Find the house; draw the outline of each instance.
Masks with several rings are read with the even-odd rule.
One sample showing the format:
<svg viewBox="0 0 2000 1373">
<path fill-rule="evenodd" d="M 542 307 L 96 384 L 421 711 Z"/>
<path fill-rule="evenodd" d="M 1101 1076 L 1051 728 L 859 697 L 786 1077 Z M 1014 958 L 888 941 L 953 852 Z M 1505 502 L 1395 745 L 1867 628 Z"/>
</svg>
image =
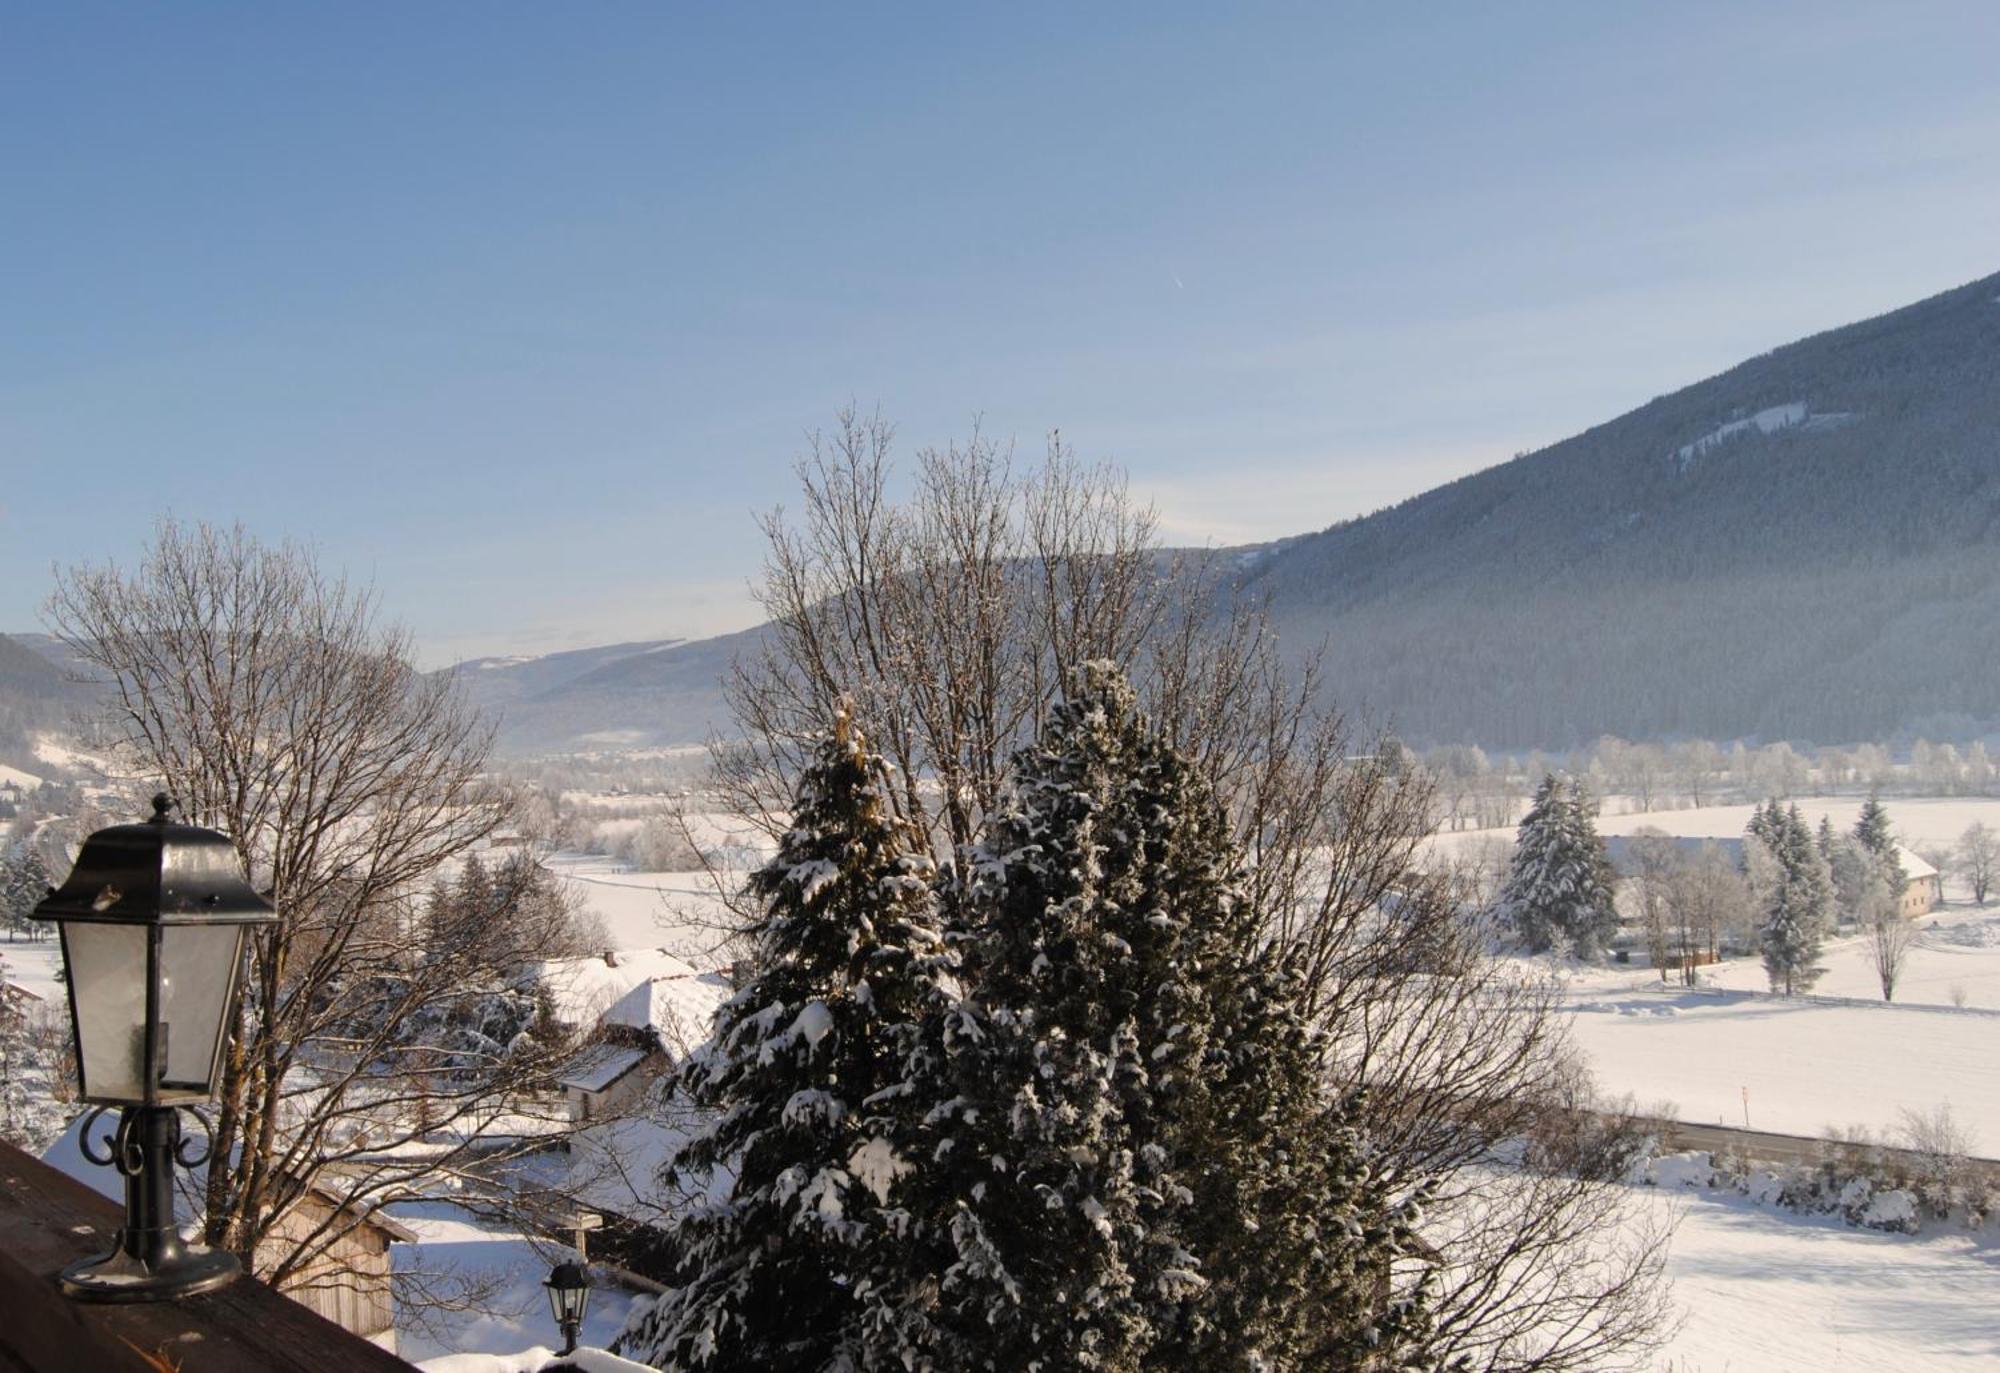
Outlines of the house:
<svg viewBox="0 0 2000 1373">
<path fill-rule="evenodd" d="M 660 968 L 664 958 L 676 966 L 663 973 L 647 971 L 595 1017 L 591 1044 L 563 1070 L 558 1079 L 574 1122 L 597 1120 L 616 1114 L 637 1096 L 650 1081 L 705 1039 L 717 1009 L 735 993 L 727 976 L 701 972 L 659 951 L 642 951 L 649 956 L 636 959 L 607 954 L 605 968 L 567 967 L 559 970 L 563 993 L 556 1017 L 573 1026 L 591 1025 L 587 1011 L 607 988 L 626 979 L 608 976 L 622 970 Z"/>
<path fill-rule="evenodd" d="M 28 988 L 12 981 L 0 982 L 0 1014 L 10 1018 L 32 1018 L 45 1007 L 44 998 Z"/>
<path fill-rule="evenodd" d="M 1928 913 L 1941 903 L 1941 876 L 1935 867 L 1917 854 L 1899 845 L 1895 850 L 1907 883 L 1902 899 L 1902 914 L 1908 919 Z"/>
<path fill-rule="evenodd" d="M 603 1118 L 614 1113 L 637 1097 L 643 1086 L 664 1068 L 667 1060 L 656 1049 L 630 1044 L 599 1042 L 590 1046 L 564 1067 L 558 1078 L 573 1121 L 580 1123 Z"/>
<path fill-rule="evenodd" d="M 663 949 L 613 949 L 591 956 L 547 960 L 527 965 L 521 976 L 547 998 L 554 1020 L 572 1030 L 587 1031 L 595 1027 L 613 1006 L 640 984 L 656 978 L 698 977 L 698 969 Z"/>
</svg>

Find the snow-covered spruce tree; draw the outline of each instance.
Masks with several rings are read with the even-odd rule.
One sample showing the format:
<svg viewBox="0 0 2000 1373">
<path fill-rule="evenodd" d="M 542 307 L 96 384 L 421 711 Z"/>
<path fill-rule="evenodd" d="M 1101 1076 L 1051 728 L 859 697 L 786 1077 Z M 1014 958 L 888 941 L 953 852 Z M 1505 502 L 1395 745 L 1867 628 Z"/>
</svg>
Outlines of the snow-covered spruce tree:
<svg viewBox="0 0 2000 1373">
<path fill-rule="evenodd" d="M 1860 810 L 1853 836 L 1875 861 L 1892 896 L 1899 901 L 1907 889 L 1908 877 L 1901 864 L 1887 810 L 1872 792 Z"/>
<path fill-rule="evenodd" d="M 1180 872 L 1174 822 L 1180 812 L 1162 754 L 1139 727 L 1129 689 L 1113 668 L 1092 663 L 1052 714 L 1040 738 L 1015 757 L 1011 795 L 971 862 L 968 889 L 954 894 L 955 923 L 974 997 L 944 1041 L 952 1052 L 933 1118 L 934 1155 L 958 1180 L 949 1204 L 956 1259 L 944 1276 L 942 1308 L 972 1370 L 1139 1370 L 1164 1327 L 1179 1322 L 1203 1284 L 1172 1223 L 1188 1197 L 1158 1136 L 1167 1099 L 1194 1087 L 1206 1030 L 1193 960 L 1180 960 L 1186 907 L 1177 888 L 1221 876 Z"/>
<path fill-rule="evenodd" d="M 1762 917 L 1760 940 L 1764 964 L 1773 991 L 1789 995 L 1808 992 L 1825 969 L 1817 963 L 1833 907 L 1833 887 L 1828 867 L 1795 804 L 1787 811 L 1773 802 L 1754 816 L 1750 824 L 1752 841 L 1764 845 L 1771 861 L 1753 865 L 1760 874 Z"/>
<path fill-rule="evenodd" d="M 1428 1315 L 1424 1286 L 1396 1264 L 1416 1252 L 1417 1204 L 1396 1197 L 1366 1148 L 1358 1097 L 1330 1095 L 1325 1079 L 1326 1045 L 1301 1013 L 1298 981 L 1282 949 L 1254 949 L 1255 923 L 1241 919 L 1224 926 L 1230 938 L 1208 981 L 1213 1021 L 1198 1114 L 1178 1124 L 1176 1161 L 1192 1195 L 1180 1226 L 1208 1284 L 1182 1324 L 1166 1333 L 1147 1368 L 1202 1373 L 1212 1370 L 1316 1371 L 1423 1368 Z"/>
<path fill-rule="evenodd" d="M 37 1156 L 62 1133 L 74 1112 L 57 1097 L 57 1051 L 47 1033 L 40 1033 L 31 1013 L 7 993 L 9 973 L 5 960 L 0 960 L 0 1139 Z"/>
<path fill-rule="evenodd" d="M 1526 950 L 1540 954 L 1562 947 L 1582 958 L 1596 958 L 1603 950 L 1617 926 L 1611 866 L 1579 785 L 1555 774 L 1547 774 L 1535 793 L 1531 807 L 1519 828 L 1515 853 L 1499 905 Z"/>
<path fill-rule="evenodd" d="M 942 1269 L 918 1252 L 926 1238 L 906 1206 L 924 1109 L 907 1088 L 920 1025 L 937 1017 L 955 992 L 935 910 L 930 859 L 911 850 L 908 832 L 883 804 L 884 766 L 843 716 L 798 788 L 791 827 L 774 858 L 749 879 L 763 906 L 752 979 L 718 1014 L 712 1037 L 681 1071 L 676 1086 L 714 1119 L 669 1162 L 667 1176 L 701 1187 L 718 1172 L 732 1175 L 725 1199 L 690 1210 L 677 1224 L 678 1285 L 632 1319 L 616 1344 L 622 1354 L 670 1370 L 850 1371 L 923 1369 L 931 1343 L 918 1275 Z"/>
<path fill-rule="evenodd" d="M 1408 1222 L 1365 1165 L 1359 1133 L 1323 1092 L 1324 1048 L 1301 1016 L 1297 984 L 1277 953 L 1260 949 L 1262 921 L 1238 888 L 1238 862 L 1221 808 L 1192 766 L 1151 733 L 1115 667 L 1088 663 L 1037 744 L 1017 757 L 1012 804 L 993 823 L 960 910 L 974 996 L 949 1038 L 954 1077 L 935 1119 L 938 1155 L 961 1181 L 950 1222 L 960 1252 L 943 1288 L 961 1366 L 994 1370 L 1356 1368 L 1359 1352 L 1396 1349 L 1416 1307 L 1379 1301 Z"/>
<path fill-rule="evenodd" d="M 15 856 L 0 859 L 0 922 L 7 925 L 10 941 L 22 934 L 32 939 L 43 937 L 47 927 L 31 919 L 32 910 L 47 894 L 53 883 L 47 866 L 37 847 L 30 842 L 21 844 Z"/>
</svg>

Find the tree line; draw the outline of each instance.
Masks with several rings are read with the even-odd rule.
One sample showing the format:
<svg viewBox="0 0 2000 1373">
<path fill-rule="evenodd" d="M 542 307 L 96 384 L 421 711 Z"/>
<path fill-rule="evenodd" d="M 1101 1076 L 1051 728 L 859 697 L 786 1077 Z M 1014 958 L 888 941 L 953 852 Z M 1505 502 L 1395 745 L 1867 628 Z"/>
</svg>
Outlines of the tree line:
<svg viewBox="0 0 2000 1373">
<path fill-rule="evenodd" d="M 1773 992 L 1789 995 L 1809 992 L 1825 970 L 1819 961 L 1826 938 L 1843 927 L 1864 932 L 1884 1000 L 1891 1000 L 1916 935 L 1902 903 L 1908 882 L 1886 807 L 1870 795 L 1851 833 L 1841 835 L 1823 818 L 1816 831 L 1807 825 L 1795 803 L 1759 805 L 1748 824 L 1739 860 L 1732 860 L 1713 841 L 1683 842 L 1656 830 L 1640 829 L 1629 840 L 1627 912 L 1633 916 L 1653 968 L 1695 986 L 1698 966 L 1749 945 L 1760 954 Z M 1620 877 L 1596 828 L 1588 789 L 1579 780 L 1552 773 L 1544 777 L 1520 828 L 1496 909 L 1518 945 L 1529 953 L 1592 960 L 1604 957 L 1624 924 L 1618 900 Z M 1959 843 L 1977 900 L 1983 903 L 2000 849 L 1988 827 L 1975 823 Z"/>
</svg>

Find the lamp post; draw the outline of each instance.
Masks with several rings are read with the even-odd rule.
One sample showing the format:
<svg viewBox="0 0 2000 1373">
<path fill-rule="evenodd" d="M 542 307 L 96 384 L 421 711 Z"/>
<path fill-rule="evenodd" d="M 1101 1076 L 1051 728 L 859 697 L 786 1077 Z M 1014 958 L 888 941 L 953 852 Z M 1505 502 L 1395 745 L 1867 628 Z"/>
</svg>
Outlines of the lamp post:
<svg viewBox="0 0 2000 1373">
<path fill-rule="evenodd" d="M 56 924 L 62 940 L 81 1097 L 96 1107 L 84 1125 L 80 1143 L 87 1158 L 116 1168 L 125 1181 L 125 1218 L 113 1251 L 74 1263 L 61 1274 L 62 1289 L 75 1299 L 128 1302 L 166 1299 L 220 1287 L 241 1272 L 234 1254 L 182 1242 L 175 1216 L 172 1167 L 200 1167 L 208 1153 L 189 1154 L 178 1113 L 213 1097 L 221 1073 L 224 1043 L 236 1003 L 246 930 L 277 920 L 271 904 L 249 887 L 231 841 L 213 830 L 169 823 L 170 799 L 160 794 L 149 822 L 100 829 L 85 840 L 68 880 L 34 908 L 33 916 Z M 121 1116 L 108 1153 L 99 1155 L 89 1140 L 96 1118 L 116 1106 Z"/>
<path fill-rule="evenodd" d="M 575 1352 L 590 1293 L 589 1275 L 582 1263 L 566 1261 L 555 1266 L 544 1285 L 548 1293 L 552 1313 L 565 1342 L 558 1354 L 567 1355 Z"/>
</svg>

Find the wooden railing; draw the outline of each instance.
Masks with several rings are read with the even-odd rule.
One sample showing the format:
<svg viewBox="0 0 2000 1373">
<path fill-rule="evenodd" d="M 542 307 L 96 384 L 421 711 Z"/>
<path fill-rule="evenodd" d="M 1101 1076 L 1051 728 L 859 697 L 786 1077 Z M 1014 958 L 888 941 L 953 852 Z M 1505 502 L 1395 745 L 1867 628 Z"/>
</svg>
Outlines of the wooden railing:
<svg viewBox="0 0 2000 1373">
<path fill-rule="evenodd" d="M 110 1248 L 122 1209 L 81 1184 L 12 1147 L 0 1143 L 0 1373 L 66 1373 L 292 1373 L 407 1373 L 412 1366 L 247 1277 L 210 1294 L 168 1302 L 112 1305 L 77 1302 L 62 1295 L 55 1277 L 70 1262 Z"/>
</svg>

